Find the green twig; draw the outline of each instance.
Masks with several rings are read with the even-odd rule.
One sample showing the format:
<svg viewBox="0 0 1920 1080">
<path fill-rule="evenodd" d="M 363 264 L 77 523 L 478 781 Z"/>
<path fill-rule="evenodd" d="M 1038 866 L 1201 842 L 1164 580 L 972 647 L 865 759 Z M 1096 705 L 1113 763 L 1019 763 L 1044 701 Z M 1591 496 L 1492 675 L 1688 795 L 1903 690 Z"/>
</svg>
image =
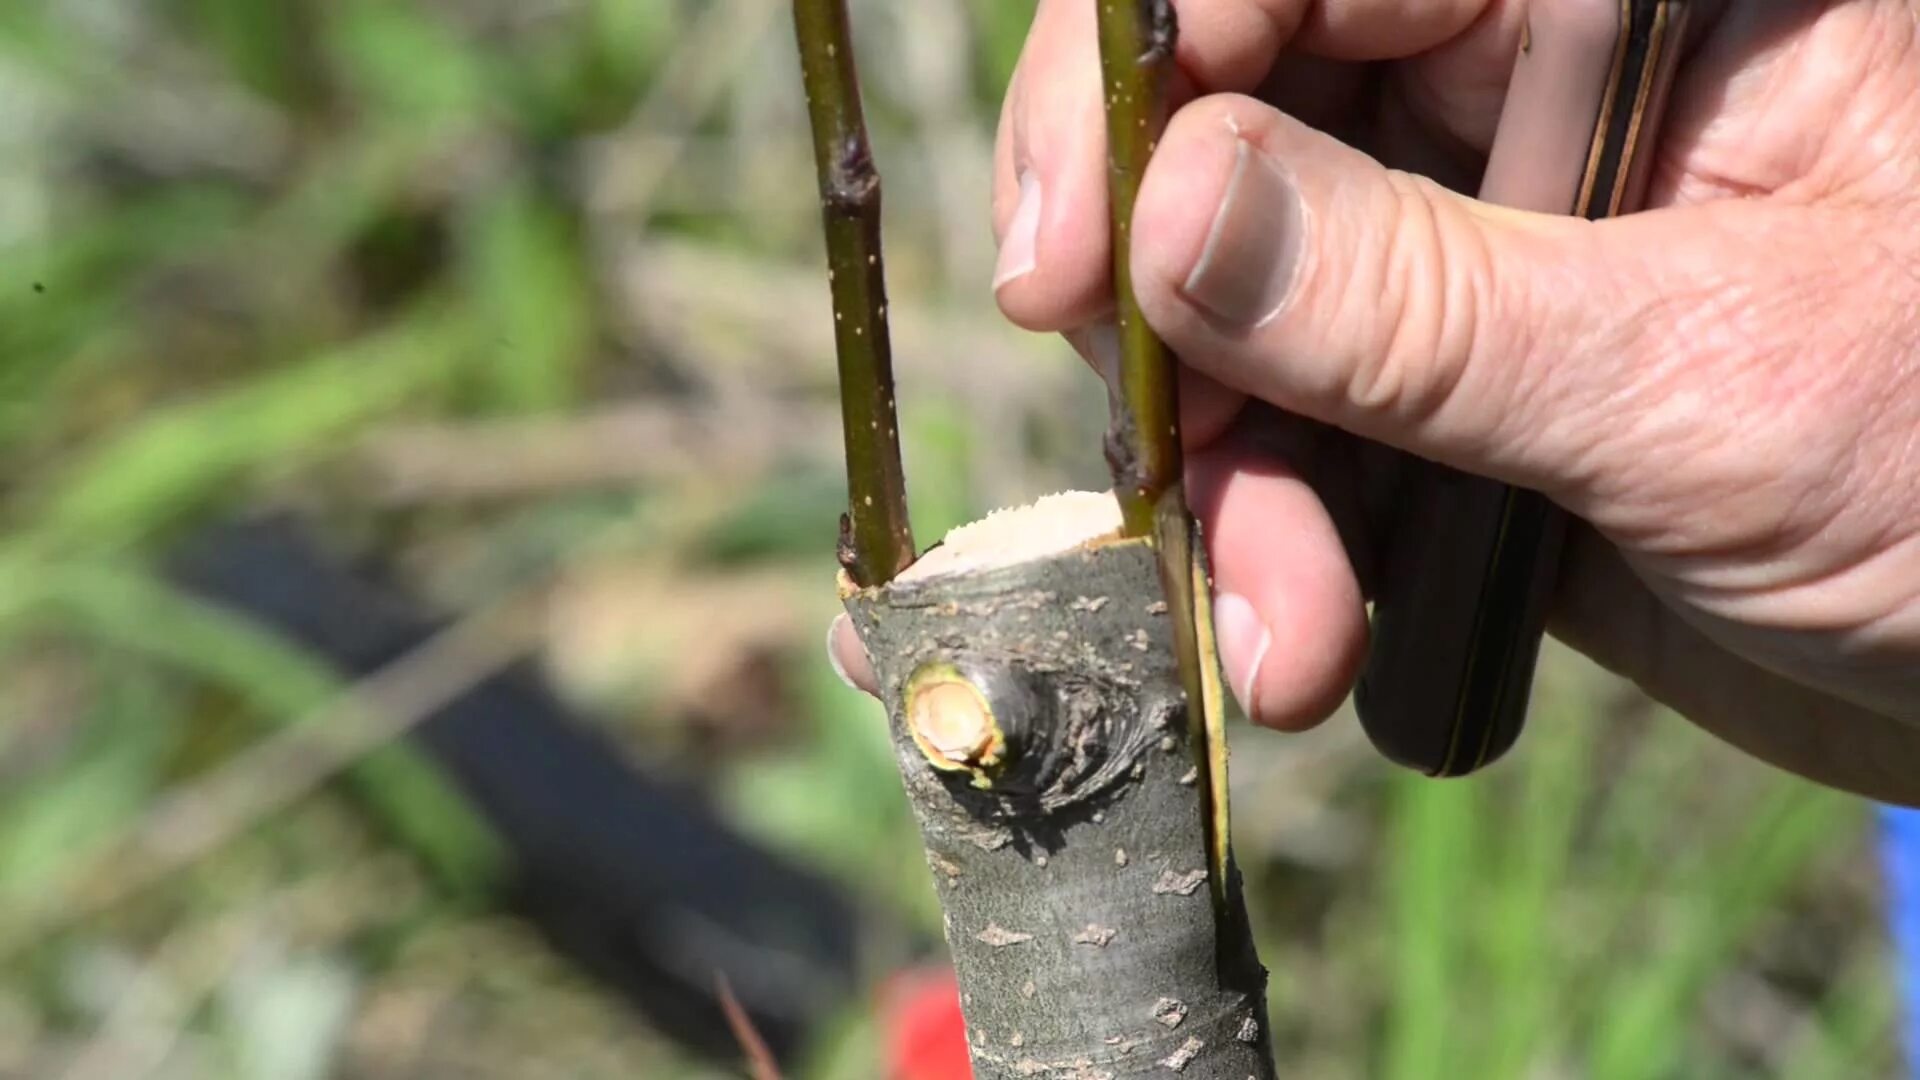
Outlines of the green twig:
<svg viewBox="0 0 1920 1080">
<path fill-rule="evenodd" d="M 1107 454 L 1129 536 L 1152 535 L 1159 503 L 1170 492 L 1178 497 L 1182 468 L 1175 371 L 1172 355 L 1145 322 L 1134 294 L 1129 255 L 1133 209 L 1146 167 L 1167 117 L 1167 75 L 1172 65 L 1176 28 L 1170 0 L 1099 0 L 1098 29 L 1107 124 L 1112 251 L 1121 369 L 1111 387 L 1112 423 L 1107 436 Z"/>
<path fill-rule="evenodd" d="M 866 588 L 885 583 L 914 560 L 914 548 L 907 512 L 896 415 L 880 231 L 881 189 L 866 132 L 845 0 L 794 0 L 794 15 L 813 138 L 829 266 L 848 474 L 849 513 L 842 518 L 840 560 L 855 583 Z"/>
</svg>

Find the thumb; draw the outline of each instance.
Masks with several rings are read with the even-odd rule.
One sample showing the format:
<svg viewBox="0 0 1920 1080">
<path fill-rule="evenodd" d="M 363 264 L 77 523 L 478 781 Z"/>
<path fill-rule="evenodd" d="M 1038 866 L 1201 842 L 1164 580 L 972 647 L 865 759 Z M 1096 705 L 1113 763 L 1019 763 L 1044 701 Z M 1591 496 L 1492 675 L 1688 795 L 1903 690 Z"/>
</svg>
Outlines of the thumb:
<svg viewBox="0 0 1920 1080">
<path fill-rule="evenodd" d="M 1144 181 L 1133 226 L 1133 272 L 1145 316 L 1188 364 L 1222 382 L 1292 411 L 1460 468 L 1541 489 L 1575 503 L 1597 482 L 1595 444 L 1647 388 L 1645 378 L 1685 336 L 1661 331 L 1692 305 L 1710 304 L 1704 283 L 1727 280 L 1729 231 L 1715 208 L 1693 207 L 1599 223 L 1497 208 L 1394 170 L 1249 98 L 1221 95 L 1192 103 L 1173 119 Z"/>
</svg>

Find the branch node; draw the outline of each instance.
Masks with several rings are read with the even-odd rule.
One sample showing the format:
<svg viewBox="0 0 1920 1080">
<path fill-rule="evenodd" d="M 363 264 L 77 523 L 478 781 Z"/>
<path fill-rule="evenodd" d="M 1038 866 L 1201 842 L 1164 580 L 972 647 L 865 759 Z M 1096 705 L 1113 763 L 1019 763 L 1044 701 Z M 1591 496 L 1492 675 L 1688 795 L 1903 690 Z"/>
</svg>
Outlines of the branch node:
<svg viewBox="0 0 1920 1080">
<path fill-rule="evenodd" d="M 935 661 L 924 664 L 909 677 L 905 695 L 905 713 L 908 731 L 923 756 L 936 770 L 972 772 L 975 787 L 990 787 L 992 776 L 1008 757 L 1008 742 L 994 711 L 988 692 L 949 662 Z"/>
<path fill-rule="evenodd" d="M 1144 0 L 1146 28 L 1146 48 L 1137 59 L 1141 66 L 1152 66 L 1172 59 L 1177 45 L 1177 20 L 1170 0 Z"/>
<path fill-rule="evenodd" d="M 860 133 L 850 133 L 843 136 L 833 155 L 825 180 L 823 196 L 827 209 L 846 214 L 856 214 L 869 208 L 879 191 L 880 179 L 873 162 L 870 145 Z"/>
</svg>

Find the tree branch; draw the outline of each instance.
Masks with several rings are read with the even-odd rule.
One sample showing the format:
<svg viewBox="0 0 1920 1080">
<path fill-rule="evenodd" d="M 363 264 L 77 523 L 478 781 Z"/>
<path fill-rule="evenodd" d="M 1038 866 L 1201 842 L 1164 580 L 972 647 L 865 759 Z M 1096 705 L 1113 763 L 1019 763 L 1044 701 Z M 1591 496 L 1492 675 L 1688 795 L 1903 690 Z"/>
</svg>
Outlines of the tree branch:
<svg viewBox="0 0 1920 1080">
<path fill-rule="evenodd" d="M 870 587 L 885 583 L 914 560 L 900 455 L 881 243 L 881 188 L 866 132 L 845 0 L 794 0 L 794 15 L 814 146 L 828 256 L 848 471 L 849 511 L 842 523 L 840 559 L 855 583 Z"/>
</svg>

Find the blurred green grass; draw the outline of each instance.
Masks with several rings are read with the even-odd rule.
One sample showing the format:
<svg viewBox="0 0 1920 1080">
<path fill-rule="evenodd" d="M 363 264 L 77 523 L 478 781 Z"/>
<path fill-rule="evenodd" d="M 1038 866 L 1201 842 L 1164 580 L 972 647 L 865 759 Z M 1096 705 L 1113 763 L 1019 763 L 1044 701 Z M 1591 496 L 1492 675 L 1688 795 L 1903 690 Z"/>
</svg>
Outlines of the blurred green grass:
<svg viewBox="0 0 1920 1080">
<path fill-rule="evenodd" d="M 323 665 L 171 592 L 152 568 L 167 544 L 198 523 L 263 507 L 297 508 L 348 547 L 384 554 L 424 596 L 477 611 L 528 588 L 559 593 L 610 562 L 720 590 L 740 582 L 765 596 L 731 623 L 704 620 L 699 589 L 666 618 L 646 588 L 594 596 L 595 619 L 648 623 L 649 640 L 605 642 L 556 614 L 534 644 L 642 761 L 699 779 L 737 822 L 930 930 L 939 922 L 871 706 L 837 685 L 819 655 L 839 491 L 830 442 L 785 435 L 748 447 L 765 416 L 832 406 L 826 306 L 784 5 L 765 0 L 280 0 L 11 0 L 0 11 L 0 657 L 8 693 L 0 753 L 0 1076 L 724 1076 L 688 1059 L 486 907 L 494 841 L 427 762 L 396 743 L 158 880 L 128 885 L 112 853 L 165 806 L 342 692 Z M 1283 1073 L 1314 1078 L 1892 1076 L 1891 1005 L 1863 807 L 1749 764 L 1562 653 L 1555 653 L 1523 748 L 1482 782 L 1438 784 L 1392 774 L 1357 743 L 1350 722 L 1294 741 L 1236 732 L 1239 841 L 1263 938 Z M 856 3 L 884 176 L 916 528 L 927 539 L 990 505 L 1097 478 L 1100 404 L 1059 348 L 1011 333 L 991 311 L 983 218 L 992 119 L 1031 11 L 1030 1 Z M 698 647 L 724 677 L 770 649 L 780 676 L 760 707 L 783 719 L 769 748 L 692 751 L 700 695 L 642 659 Z M 543 450 L 638 401 L 717 415 L 720 434 L 675 459 L 657 441 L 613 442 L 593 471 Z M 877 1033 L 863 1009 L 822 1042 L 811 1077 L 874 1076 Z M 442 457 L 385 451 L 394 432 L 477 439 L 489 489 L 475 494 Z"/>
</svg>

